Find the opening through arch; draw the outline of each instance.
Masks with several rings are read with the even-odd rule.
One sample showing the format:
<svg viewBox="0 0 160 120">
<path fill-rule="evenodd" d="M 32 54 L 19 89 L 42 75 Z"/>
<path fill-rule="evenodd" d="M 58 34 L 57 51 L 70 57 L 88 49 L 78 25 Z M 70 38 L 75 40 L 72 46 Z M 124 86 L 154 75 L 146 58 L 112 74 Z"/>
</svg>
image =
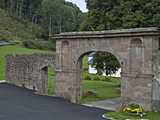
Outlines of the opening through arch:
<svg viewBox="0 0 160 120">
<path fill-rule="evenodd" d="M 76 83 L 80 85 L 79 87 L 80 91 L 79 95 L 80 103 L 84 104 L 82 103 L 93 104 L 90 102 L 96 102 L 94 103 L 101 101 L 107 101 L 103 103 L 105 103 L 109 102 L 110 99 L 115 99 L 115 103 L 117 101 L 118 103 L 115 104 L 119 105 L 116 107 L 119 107 L 120 102 L 121 98 L 120 99 L 121 93 L 121 63 L 112 53 L 103 51 L 91 51 L 83 54 L 79 57 L 78 62 L 79 73 L 77 77 L 79 83 Z M 102 108 L 104 106 L 98 106 Z M 115 109 L 117 108 L 113 108 L 113 110 Z"/>
</svg>

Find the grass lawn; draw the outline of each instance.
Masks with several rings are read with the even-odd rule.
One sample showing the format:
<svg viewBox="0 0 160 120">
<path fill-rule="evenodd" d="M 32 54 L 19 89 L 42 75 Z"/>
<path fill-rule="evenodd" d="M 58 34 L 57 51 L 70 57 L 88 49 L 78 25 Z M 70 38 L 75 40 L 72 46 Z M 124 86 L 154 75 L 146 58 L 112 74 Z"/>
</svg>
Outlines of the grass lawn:
<svg viewBox="0 0 160 120">
<path fill-rule="evenodd" d="M 116 112 L 111 112 L 107 113 L 104 115 L 110 118 L 113 118 L 113 120 L 160 120 L 160 112 L 147 112 L 145 116 L 141 118 L 142 117 L 131 115 L 126 114 L 128 113 Z"/>
<path fill-rule="evenodd" d="M 120 97 L 120 80 L 115 78 L 113 79 L 112 77 L 110 81 L 105 81 L 89 80 L 84 80 L 82 83 L 82 93 L 86 93 L 88 91 L 94 91 L 92 92 L 96 93 L 96 95 L 86 96 L 82 96 L 81 101 L 82 103 L 89 102 L 93 101 L 104 100 L 109 98 Z"/>
<path fill-rule="evenodd" d="M 25 48 L 19 45 L 11 45 L 9 46 L 4 46 L 0 47 L 0 80 L 4 80 L 5 78 L 5 56 L 8 54 L 25 54 L 40 53 L 51 53 L 51 51 L 44 51 L 40 50 L 32 49 Z"/>
</svg>

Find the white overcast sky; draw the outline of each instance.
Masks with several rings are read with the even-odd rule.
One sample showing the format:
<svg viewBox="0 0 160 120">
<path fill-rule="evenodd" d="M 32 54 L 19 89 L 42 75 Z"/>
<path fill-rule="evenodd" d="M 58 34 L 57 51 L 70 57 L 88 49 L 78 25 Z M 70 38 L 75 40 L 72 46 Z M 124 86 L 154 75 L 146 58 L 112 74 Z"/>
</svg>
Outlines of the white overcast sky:
<svg viewBox="0 0 160 120">
<path fill-rule="evenodd" d="M 83 12 L 87 12 L 88 10 L 87 11 L 85 0 L 67 0 L 65 1 L 69 1 L 76 4 Z"/>
</svg>

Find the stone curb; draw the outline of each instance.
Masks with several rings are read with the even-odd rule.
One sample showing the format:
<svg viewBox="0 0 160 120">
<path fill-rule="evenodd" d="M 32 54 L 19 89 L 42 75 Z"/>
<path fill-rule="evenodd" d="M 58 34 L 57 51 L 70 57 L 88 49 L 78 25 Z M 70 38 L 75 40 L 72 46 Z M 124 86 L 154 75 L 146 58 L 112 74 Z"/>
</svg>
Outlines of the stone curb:
<svg viewBox="0 0 160 120">
<path fill-rule="evenodd" d="M 103 113 L 102 117 L 105 119 L 109 120 L 113 120 L 113 118 L 106 117 Z"/>
<path fill-rule="evenodd" d="M 104 107 L 96 105 L 88 104 L 81 104 L 88 107 L 93 107 L 102 109 L 106 110 L 115 111 L 113 108 L 109 107 Z"/>
</svg>

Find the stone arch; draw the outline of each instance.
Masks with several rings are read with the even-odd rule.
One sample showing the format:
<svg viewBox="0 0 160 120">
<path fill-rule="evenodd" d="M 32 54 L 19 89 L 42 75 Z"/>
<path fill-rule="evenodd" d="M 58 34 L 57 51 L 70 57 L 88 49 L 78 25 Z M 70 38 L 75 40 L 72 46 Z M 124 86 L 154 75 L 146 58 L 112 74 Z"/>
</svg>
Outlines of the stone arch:
<svg viewBox="0 0 160 120">
<path fill-rule="evenodd" d="M 152 91 L 151 86 L 153 78 L 153 52 L 158 49 L 158 37 L 160 36 L 158 28 L 135 28 L 133 29 L 128 29 L 116 30 L 104 31 L 88 32 L 62 33 L 53 37 L 56 39 L 57 51 L 57 60 L 56 81 L 57 79 L 56 93 L 57 95 L 65 98 L 75 103 L 78 103 L 79 95 L 79 85 L 77 85 L 80 77 L 79 72 L 78 66 L 81 64 L 76 62 L 86 53 L 93 51 L 106 51 L 111 53 L 117 57 L 120 62 L 123 69 L 121 74 L 122 78 L 122 98 L 129 102 L 133 102 L 140 103 L 146 110 L 150 110 L 152 105 L 151 98 Z M 69 41 L 69 45 L 68 45 L 62 41 Z"/>
<path fill-rule="evenodd" d="M 40 77 L 41 81 L 39 82 L 41 82 L 40 87 L 41 85 L 40 89 L 41 87 L 41 93 L 44 94 L 48 94 L 48 81 L 49 83 L 48 79 L 49 75 L 48 77 L 49 68 L 52 67 L 50 68 L 55 69 L 54 66 L 55 65 L 49 64 L 45 65 L 43 65 L 40 69 Z"/>
<path fill-rule="evenodd" d="M 122 67 L 123 63 L 123 58 L 119 53 L 112 49 L 99 49 L 95 50 L 84 50 L 78 53 L 80 54 L 77 54 L 75 60 L 73 60 L 78 62 L 80 58 L 81 58 L 85 55 L 93 52 L 106 52 L 110 53 L 117 58 L 117 59 L 120 63 Z"/>
<path fill-rule="evenodd" d="M 55 68 L 55 64 L 51 63 L 45 63 L 47 64 L 42 64 L 39 69 L 40 70 L 41 70 L 46 67 L 50 67 L 54 69 Z"/>
<path fill-rule="evenodd" d="M 81 62 L 80 62 L 84 55 L 86 55 L 93 52 L 103 52 L 110 53 L 114 56 L 115 56 L 117 60 L 120 64 L 122 71 L 123 73 L 123 67 L 125 67 L 124 63 L 126 62 L 123 60 L 123 58 L 119 53 L 112 49 L 108 49 L 104 50 L 102 49 L 98 49 L 96 50 L 86 50 L 88 51 L 85 50 L 78 53 L 80 54 L 77 54 L 75 59 L 74 60 L 75 63 L 77 68 L 79 68 L 79 65 L 81 65 Z"/>
<path fill-rule="evenodd" d="M 117 60 L 120 64 L 120 65 L 123 73 L 122 65 L 123 67 L 123 62 L 120 60 L 122 60 L 120 56 L 119 57 L 118 53 L 116 54 L 115 50 L 114 52 L 110 50 L 106 51 L 108 50 L 104 50 L 98 51 L 100 50 L 92 51 L 93 50 L 89 51 L 83 53 L 79 55 L 77 56 L 79 56 L 77 60 L 76 58 L 77 62 L 77 65 L 76 63 L 77 67 L 75 68 L 77 68 L 76 77 L 77 78 L 75 82 L 74 80 L 77 89 L 76 90 L 76 98 L 75 98 L 78 103 L 80 102 L 81 94 L 81 86 L 82 88 L 81 84 L 82 80 L 81 76 L 82 68 L 82 60 L 84 56 L 89 54 L 93 52 L 100 52 L 111 53 Z M 117 55 L 112 54 L 114 53 Z M 109 51 L 111 52 L 108 52 Z"/>
</svg>

